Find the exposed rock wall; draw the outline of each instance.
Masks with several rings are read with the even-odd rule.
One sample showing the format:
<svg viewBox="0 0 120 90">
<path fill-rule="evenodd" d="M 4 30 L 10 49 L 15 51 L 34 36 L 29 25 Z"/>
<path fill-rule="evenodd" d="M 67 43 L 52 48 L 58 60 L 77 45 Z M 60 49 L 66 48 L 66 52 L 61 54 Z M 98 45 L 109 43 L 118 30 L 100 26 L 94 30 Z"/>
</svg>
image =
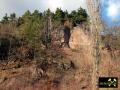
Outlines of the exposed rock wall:
<svg viewBox="0 0 120 90">
<path fill-rule="evenodd" d="M 72 49 L 76 49 L 80 48 L 81 44 L 82 46 L 86 46 L 87 44 L 87 46 L 92 44 L 92 40 L 91 39 L 88 35 L 89 32 L 85 32 L 87 33 L 83 32 L 86 31 L 79 27 L 74 27 L 74 28 L 71 33 L 71 37 L 69 42 L 70 46 Z"/>
</svg>

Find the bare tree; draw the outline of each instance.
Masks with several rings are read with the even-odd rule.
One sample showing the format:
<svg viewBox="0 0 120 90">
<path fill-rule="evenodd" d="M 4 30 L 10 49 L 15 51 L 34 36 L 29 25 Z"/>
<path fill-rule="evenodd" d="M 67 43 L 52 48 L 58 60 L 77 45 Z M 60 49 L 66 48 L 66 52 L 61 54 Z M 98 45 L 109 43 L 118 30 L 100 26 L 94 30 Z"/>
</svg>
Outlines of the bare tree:
<svg viewBox="0 0 120 90">
<path fill-rule="evenodd" d="M 102 29 L 103 31 L 103 27 L 102 22 L 100 16 L 101 9 L 101 5 L 100 0 L 86 0 L 87 6 L 91 21 L 91 29 L 93 40 L 93 44 L 95 47 L 94 49 L 93 47 L 93 51 L 95 58 L 94 56 L 93 67 L 92 84 L 93 84 L 92 90 L 98 90 L 97 84 L 98 82 L 98 65 L 100 58 L 100 54 L 99 45 L 100 39 L 99 34 Z"/>
</svg>

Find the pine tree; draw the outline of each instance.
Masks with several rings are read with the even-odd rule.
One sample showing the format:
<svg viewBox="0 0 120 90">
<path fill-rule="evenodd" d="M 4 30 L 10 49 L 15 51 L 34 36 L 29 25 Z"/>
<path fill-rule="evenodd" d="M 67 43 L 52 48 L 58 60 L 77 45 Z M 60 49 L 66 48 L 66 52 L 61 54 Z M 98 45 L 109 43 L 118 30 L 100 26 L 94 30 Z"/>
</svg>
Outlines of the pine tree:
<svg viewBox="0 0 120 90">
<path fill-rule="evenodd" d="M 55 14 L 55 19 L 60 21 L 64 19 L 65 15 L 65 13 L 59 8 L 57 8 Z"/>
<path fill-rule="evenodd" d="M 17 14 L 14 13 L 10 14 L 10 19 L 11 21 L 15 21 L 16 19 L 16 15 Z"/>
<path fill-rule="evenodd" d="M 7 14 L 7 12 L 3 18 L 2 23 L 5 24 L 9 22 L 9 18 Z"/>
</svg>

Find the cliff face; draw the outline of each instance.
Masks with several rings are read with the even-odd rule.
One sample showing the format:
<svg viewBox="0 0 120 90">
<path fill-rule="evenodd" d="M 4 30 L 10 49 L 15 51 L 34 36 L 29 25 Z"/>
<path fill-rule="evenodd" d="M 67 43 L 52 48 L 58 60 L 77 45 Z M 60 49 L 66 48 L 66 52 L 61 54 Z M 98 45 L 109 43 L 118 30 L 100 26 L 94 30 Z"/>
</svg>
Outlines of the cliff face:
<svg viewBox="0 0 120 90">
<path fill-rule="evenodd" d="M 74 57 L 73 55 L 74 60 L 76 57 L 76 65 L 80 66 L 79 65 L 83 66 L 80 64 L 83 64 L 83 62 L 87 62 L 86 64 L 84 63 L 83 68 L 84 66 L 85 65 L 90 65 L 89 70 L 91 67 L 93 71 L 96 70 L 93 66 L 95 63 L 96 56 L 95 58 L 94 54 L 95 56 L 95 52 L 92 52 L 95 50 L 93 39 L 89 32 L 87 32 L 81 28 L 77 27 L 75 27 L 72 32 L 71 35 L 70 41 L 69 43 L 71 48 L 76 50 L 80 50 L 81 53 L 78 54 L 77 52 Z M 112 51 L 105 49 L 103 49 L 99 47 L 99 55 L 101 55 L 97 58 L 101 58 L 99 60 L 99 64 L 98 62 L 97 67 L 98 77 L 108 77 L 106 76 L 111 77 L 111 76 L 116 77 L 114 76 L 119 77 L 120 77 L 120 68 L 118 66 L 120 63 L 120 51 L 118 50 L 119 51 L 115 50 L 117 51 L 111 50 Z M 91 76 L 91 78 L 96 78 L 92 76 Z M 85 66 L 85 67 L 86 68 L 88 66 Z M 77 57 L 77 54 L 79 55 Z M 120 89 L 115 89 L 118 90 Z M 91 80 L 92 82 L 92 79 Z"/>
<path fill-rule="evenodd" d="M 74 28 L 71 33 L 70 43 L 69 41 L 69 43 L 71 48 L 74 49 L 78 49 L 82 46 L 88 46 L 92 44 L 92 41 L 88 34 L 90 33 L 88 32 L 83 32 L 86 31 L 79 27 L 74 27 Z"/>
</svg>

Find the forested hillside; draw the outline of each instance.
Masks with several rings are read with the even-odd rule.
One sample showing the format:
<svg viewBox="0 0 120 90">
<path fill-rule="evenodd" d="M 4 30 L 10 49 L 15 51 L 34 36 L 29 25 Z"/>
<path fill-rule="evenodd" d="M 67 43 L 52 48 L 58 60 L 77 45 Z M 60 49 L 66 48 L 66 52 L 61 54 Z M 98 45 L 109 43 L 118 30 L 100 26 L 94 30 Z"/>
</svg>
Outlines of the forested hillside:
<svg viewBox="0 0 120 90">
<path fill-rule="evenodd" d="M 54 13 L 50 11 L 50 9 L 47 10 L 43 12 L 36 10 L 34 12 L 26 11 L 22 16 L 18 17 L 17 17 L 15 13 L 10 14 L 10 15 L 6 14 L 3 18 L 0 23 L 0 78 L 0 90 L 15 90 L 19 89 L 24 90 L 22 89 L 29 90 L 37 90 L 38 87 L 33 88 L 31 84 L 36 84 L 40 81 L 44 88 L 41 90 L 47 90 L 45 89 L 51 90 L 48 88 L 54 88 L 52 89 L 58 88 L 57 85 L 61 82 L 60 77 L 62 79 L 66 73 L 70 73 L 68 72 L 74 73 L 74 69 L 77 68 L 72 59 L 68 58 L 67 55 L 68 54 L 61 45 L 61 41 L 64 37 L 63 38 L 63 33 L 64 21 L 68 21 L 70 29 L 72 30 L 72 28 L 78 24 L 81 25 L 88 27 L 89 25 L 89 18 L 87 13 L 85 9 L 80 8 L 77 10 L 75 10 L 70 13 L 69 14 L 67 10 L 65 11 L 64 11 L 59 8 L 58 7 Z M 14 84 L 14 87 L 10 86 Z M 29 88 L 30 89 L 25 89 L 25 88 Z"/>
<path fill-rule="evenodd" d="M 113 76 L 120 77 L 119 59 L 120 60 L 120 33 L 113 34 L 113 32 L 105 33 L 105 29 L 103 34 L 99 34 L 94 39 L 94 31 L 95 27 L 91 28 L 92 25 L 90 21 L 91 19 L 87 13 L 86 10 L 80 7 L 79 9 L 71 11 L 72 12 L 64 11 L 58 7 L 55 12 L 51 12 L 50 9 L 43 12 L 41 12 L 38 10 L 31 12 L 29 10 L 25 12 L 22 16 L 18 17 L 15 13 L 9 14 L 11 15 L 6 14 L 0 22 L 0 90 L 92 90 L 93 86 L 94 78 L 97 78 L 93 76 L 95 69 L 94 65 L 98 55 L 99 60 L 97 64 L 97 70 L 98 76 Z M 66 47 L 63 43 L 66 43 L 64 38 L 65 36 L 64 31 L 67 26 L 67 30 L 70 30 L 70 36 L 69 43 L 70 47 Z M 97 46 L 94 41 L 99 36 L 99 45 Z M 118 88 L 114 90 L 119 90 L 119 88 Z"/>
<path fill-rule="evenodd" d="M 0 35 L 1 45 L 0 47 L 5 50 L 2 51 L 4 51 L 4 55 L 0 54 L 1 56 L 0 58 L 2 59 L 6 59 L 10 57 L 11 58 L 18 58 L 18 54 L 20 59 L 27 57 L 34 59 L 35 53 L 41 51 L 43 43 L 44 44 L 50 44 L 48 45 L 50 48 L 50 45 L 53 39 L 54 39 L 53 36 L 57 33 L 58 37 L 57 35 L 58 39 L 60 36 L 59 32 L 61 31 L 64 19 L 65 20 L 69 20 L 71 24 L 70 23 L 71 28 L 77 23 L 82 23 L 82 22 L 86 23 L 87 26 L 88 22 L 88 16 L 85 10 L 86 9 L 79 8 L 79 9 L 75 11 L 75 10 L 70 13 L 68 13 L 66 9 L 66 11 L 64 11 L 59 8 L 57 8 L 54 14 L 52 11 L 51 13 L 50 9 L 47 10 L 43 12 L 36 10 L 32 13 L 29 10 L 24 13 L 25 14 L 20 17 L 16 17 L 16 15 L 17 14 L 13 13 L 8 16 L 7 13 L 3 18 L 0 23 Z M 48 25 L 48 20 L 49 16 L 51 20 L 51 26 Z M 25 51 L 23 55 L 23 51 L 24 50 L 20 50 L 21 47 L 27 50 Z M 28 56 L 24 55 L 26 53 L 28 53 Z M 50 26 L 51 30 L 48 30 Z M 4 49 L 3 47 L 8 47 Z M 55 33 L 54 35 L 51 34 L 54 33 Z"/>
</svg>

